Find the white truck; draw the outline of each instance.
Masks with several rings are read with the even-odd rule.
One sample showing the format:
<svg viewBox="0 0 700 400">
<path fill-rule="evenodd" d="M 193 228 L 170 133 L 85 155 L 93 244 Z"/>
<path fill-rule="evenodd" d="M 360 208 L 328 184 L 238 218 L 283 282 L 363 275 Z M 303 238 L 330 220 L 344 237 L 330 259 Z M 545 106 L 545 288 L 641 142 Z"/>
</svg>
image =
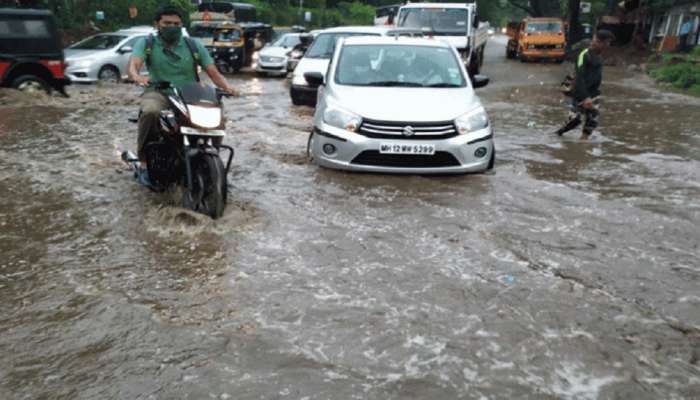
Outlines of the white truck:
<svg viewBox="0 0 700 400">
<path fill-rule="evenodd" d="M 460 54 L 465 65 L 471 76 L 479 74 L 484 58 L 484 53 L 488 36 L 489 23 L 479 23 L 476 3 L 410 3 L 400 7 L 396 21 L 397 27 L 413 28 L 422 30 L 424 35 L 439 38 L 449 43 L 457 49 Z"/>
</svg>

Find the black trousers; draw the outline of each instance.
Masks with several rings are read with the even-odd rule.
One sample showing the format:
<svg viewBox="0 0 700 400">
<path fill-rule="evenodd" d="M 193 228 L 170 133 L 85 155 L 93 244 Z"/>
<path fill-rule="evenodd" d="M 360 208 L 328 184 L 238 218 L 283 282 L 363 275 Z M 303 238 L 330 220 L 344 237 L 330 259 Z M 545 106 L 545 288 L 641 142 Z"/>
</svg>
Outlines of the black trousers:
<svg viewBox="0 0 700 400">
<path fill-rule="evenodd" d="M 567 123 L 558 131 L 560 135 L 574 129 L 580 125 L 582 121 L 584 122 L 583 131 L 584 135 L 590 136 L 598 125 L 600 113 L 600 97 L 596 97 L 592 99 L 593 101 L 593 107 L 589 109 L 584 108 L 578 100 L 573 100 L 571 106 Z"/>
</svg>

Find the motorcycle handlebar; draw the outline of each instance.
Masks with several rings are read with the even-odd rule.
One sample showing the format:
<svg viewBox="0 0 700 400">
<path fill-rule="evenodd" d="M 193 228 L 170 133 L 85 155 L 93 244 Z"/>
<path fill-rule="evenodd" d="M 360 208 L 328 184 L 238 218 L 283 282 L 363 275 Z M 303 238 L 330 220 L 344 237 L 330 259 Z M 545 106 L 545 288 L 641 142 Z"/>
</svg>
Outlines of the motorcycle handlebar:
<svg viewBox="0 0 700 400">
<path fill-rule="evenodd" d="M 226 98 L 234 97 L 234 96 L 223 90 L 218 88 L 216 88 L 216 93 L 218 97 L 228 97 Z"/>
</svg>

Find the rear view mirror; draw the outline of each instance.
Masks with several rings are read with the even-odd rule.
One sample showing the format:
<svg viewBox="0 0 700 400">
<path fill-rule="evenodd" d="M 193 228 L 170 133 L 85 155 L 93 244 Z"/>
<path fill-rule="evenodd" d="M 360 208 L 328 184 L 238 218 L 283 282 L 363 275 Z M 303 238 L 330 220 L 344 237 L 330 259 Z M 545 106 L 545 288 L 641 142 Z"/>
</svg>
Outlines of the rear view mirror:
<svg viewBox="0 0 700 400">
<path fill-rule="evenodd" d="M 309 83 L 310 86 L 315 87 L 319 86 L 324 84 L 324 75 L 320 72 L 306 72 L 304 75 L 305 80 Z"/>
<path fill-rule="evenodd" d="M 119 53 L 123 54 L 130 53 L 134 50 L 133 49 L 131 46 L 124 46 L 119 49 Z"/>
<path fill-rule="evenodd" d="M 473 87 L 476 89 L 484 87 L 488 85 L 490 81 L 489 77 L 485 75 L 474 75 L 471 79 Z"/>
</svg>

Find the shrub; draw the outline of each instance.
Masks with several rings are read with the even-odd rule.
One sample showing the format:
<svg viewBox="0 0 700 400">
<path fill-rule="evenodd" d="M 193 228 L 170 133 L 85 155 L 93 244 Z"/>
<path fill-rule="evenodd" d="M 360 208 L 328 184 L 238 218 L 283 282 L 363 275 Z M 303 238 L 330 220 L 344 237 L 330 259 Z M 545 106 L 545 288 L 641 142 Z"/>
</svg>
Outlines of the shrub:
<svg viewBox="0 0 700 400">
<path fill-rule="evenodd" d="M 650 75 L 655 79 L 659 81 L 668 82 L 678 89 L 689 89 L 700 84 L 700 66 L 692 63 L 677 63 L 679 64 L 665 65 L 651 71 Z"/>
</svg>

